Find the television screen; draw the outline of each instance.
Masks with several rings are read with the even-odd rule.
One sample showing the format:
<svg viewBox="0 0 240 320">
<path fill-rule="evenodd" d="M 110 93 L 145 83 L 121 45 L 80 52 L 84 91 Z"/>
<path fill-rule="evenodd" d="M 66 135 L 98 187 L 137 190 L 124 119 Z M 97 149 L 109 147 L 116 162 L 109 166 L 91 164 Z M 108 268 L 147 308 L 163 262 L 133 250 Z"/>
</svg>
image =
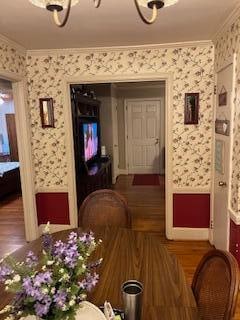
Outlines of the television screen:
<svg viewBox="0 0 240 320">
<path fill-rule="evenodd" d="M 98 149 L 98 130 L 97 123 L 85 123 L 87 124 L 83 124 L 84 144 L 84 159 L 86 162 L 92 158 L 97 155 Z"/>
</svg>

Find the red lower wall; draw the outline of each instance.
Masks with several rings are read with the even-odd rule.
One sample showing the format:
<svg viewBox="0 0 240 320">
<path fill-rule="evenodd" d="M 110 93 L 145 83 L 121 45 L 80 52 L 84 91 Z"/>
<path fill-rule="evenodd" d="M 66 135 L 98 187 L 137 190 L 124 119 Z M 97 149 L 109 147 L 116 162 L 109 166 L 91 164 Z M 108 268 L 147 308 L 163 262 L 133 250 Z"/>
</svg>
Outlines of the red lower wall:
<svg viewBox="0 0 240 320">
<path fill-rule="evenodd" d="M 36 201 L 38 221 L 38 225 L 42 224 L 46 224 L 48 221 L 52 224 L 70 224 L 69 214 L 69 210 L 68 193 L 39 193 L 37 194 L 36 195 Z"/>
<path fill-rule="evenodd" d="M 210 194 L 173 194 L 173 227 L 196 228 L 209 228 L 210 222 Z"/>
<path fill-rule="evenodd" d="M 233 255 L 235 257 L 239 264 L 240 265 L 240 229 L 240 225 L 236 225 L 231 219 L 230 221 L 230 237 L 229 246 L 229 250 Z"/>
</svg>

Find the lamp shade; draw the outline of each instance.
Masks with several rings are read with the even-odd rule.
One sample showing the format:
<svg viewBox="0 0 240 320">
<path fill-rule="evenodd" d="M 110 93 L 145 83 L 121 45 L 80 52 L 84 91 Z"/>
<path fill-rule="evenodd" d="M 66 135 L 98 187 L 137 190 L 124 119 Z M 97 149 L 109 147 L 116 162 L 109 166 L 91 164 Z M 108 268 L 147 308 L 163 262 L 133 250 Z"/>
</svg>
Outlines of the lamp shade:
<svg viewBox="0 0 240 320">
<path fill-rule="evenodd" d="M 45 10 L 48 5 L 57 5 L 63 7 L 65 9 L 66 9 L 68 4 L 68 0 L 29 0 L 30 2 L 36 6 L 41 8 L 45 8 Z M 81 0 L 72 0 L 71 5 L 72 6 L 76 5 Z"/>
<path fill-rule="evenodd" d="M 175 4 L 180 0 L 163 0 L 164 4 L 164 7 L 167 7 Z M 149 8 L 148 7 L 148 2 L 151 2 L 151 0 L 138 0 L 139 5 L 145 7 Z"/>
</svg>

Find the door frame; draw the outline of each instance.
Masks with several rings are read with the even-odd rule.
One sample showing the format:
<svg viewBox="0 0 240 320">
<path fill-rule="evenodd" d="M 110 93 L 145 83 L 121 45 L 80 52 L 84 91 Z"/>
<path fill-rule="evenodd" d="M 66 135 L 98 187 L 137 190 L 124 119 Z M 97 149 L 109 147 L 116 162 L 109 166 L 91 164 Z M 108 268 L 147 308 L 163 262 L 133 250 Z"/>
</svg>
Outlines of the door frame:
<svg viewBox="0 0 240 320">
<path fill-rule="evenodd" d="M 114 104 L 115 97 L 113 97 L 113 91 L 117 89 L 114 83 L 111 83 L 110 85 L 111 99 L 111 109 L 112 127 L 113 134 L 112 147 L 112 151 L 114 156 L 115 150 L 116 146 L 119 154 L 118 131 L 118 123 L 116 122 L 117 116 L 117 105 Z M 116 180 L 119 174 L 119 155 L 118 158 L 118 163 L 116 167 L 113 162 L 112 167 L 112 181 L 114 185 L 116 182 Z M 117 138 L 117 141 L 114 141 L 114 134 Z"/>
<path fill-rule="evenodd" d="M 70 222 L 71 226 L 77 226 L 77 218 L 78 214 L 77 207 L 76 182 L 75 175 L 75 164 L 74 151 L 73 136 L 71 112 L 70 113 L 71 107 L 70 84 L 86 84 L 109 83 L 155 81 L 165 81 L 165 151 L 165 184 L 166 194 L 165 201 L 166 213 L 165 217 L 166 235 L 167 239 L 173 239 L 173 197 L 172 158 L 172 138 L 173 134 L 172 129 L 172 113 L 173 91 L 173 73 L 164 73 L 154 74 L 148 73 L 146 74 L 137 74 L 131 75 L 127 74 L 117 75 L 81 75 L 76 77 L 72 76 L 63 79 L 64 108 L 66 140 L 67 150 L 68 180 L 68 194 L 70 214 Z"/>
<path fill-rule="evenodd" d="M 4 70 L 0 70 L 0 77 L 11 82 L 12 84 L 15 115 L 17 138 L 18 151 L 19 155 L 20 171 L 22 195 L 24 212 L 24 220 L 26 241 L 31 241 L 36 239 L 39 237 L 39 233 L 37 219 L 37 214 L 35 196 L 34 174 L 34 170 L 32 158 L 30 122 L 29 111 L 27 100 L 27 92 L 26 77 Z"/>
<path fill-rule="evenodd" d="M 229 56 L 218 69 L 215 70 L 214 78 L 215 86 L 216 93 L 214 98 L 214 102 L 213 123 L 215 123 L 217 107 L 218 106 L 217 83 L 218 77 L 218 73 L 226 69 L 229 65 L 233 64 L 233 74 L 232 93 L 231 97 L 230 106 L 233 108 L 231 114 L 231 122 L 229 138 L 230 149 L 230 153 L 229 157 L 230 161 L 229 166 L 229 178 L 226 184 L 229 186 L 228 191 L 227 209 L 229 221 L 230 223 L 230 216 L 234 216 L 234 212 L 231 206 L 231 198 L 232 192 L 231 188 L 232 176 L 232 161 L 231 161 L 233 153 L 233 138 L 234 116 L 234 88 L 236 76 L 236 65 L 237 57 L 235 52 L 233 55 Z M 216 141 L 215 125 L 213 126 L 212 153 L 212 170 L 211 201 L 210 220 L 209 239 L 210 243 L 214 246 L 214 239 L 213 235 L 214 225 L 214 204 L 215 196 L 214 198 L 215 167 L 215 139 Z M 230 225 L 229 223 L 228 234 L 228 247 L 229 249 L 230 231 Z"/>
<path fill-rule="evenodd" d="M 128 167 L 129 160 L 128 162 L 129 156 L 129 152 L 128 133 L 129 132 L 128 125 L 128 117 L 127 106 L 128 102 L 141 101 L 147 101 L 145 100 L 154 101 L 160 101 L 160 104 L 163 104 L 164 99 L 161 97 L 157 97 L 155 98 L 135 98 L 137 99 L 132 98 L 128 99 L 124 99 L 124 116 L 125 134 L 125 158 L 126 170 L 126 174 L 129 174 L 129 165 Z M 160 131 L 159 130 L 159 135 L 160 147 L 162 146 L 163 142 L 166 138 L 166 132 L 165 133 L 165 139 L 162 139 Z M 162 108 L 160 108 L 160 120 L 162 116 Z M 166 131 L 166 128 L 165 130 Z M 160 169 L 161 171 L 161 168 Z"/>
</svg>

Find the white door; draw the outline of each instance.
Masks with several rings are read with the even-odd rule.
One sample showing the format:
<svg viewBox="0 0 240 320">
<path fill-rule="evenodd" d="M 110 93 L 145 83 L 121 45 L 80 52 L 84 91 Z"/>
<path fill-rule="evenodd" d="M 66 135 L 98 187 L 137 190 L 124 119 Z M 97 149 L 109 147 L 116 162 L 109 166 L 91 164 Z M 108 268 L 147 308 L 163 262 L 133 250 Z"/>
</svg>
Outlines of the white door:
<svg viewBox="0 0 240 320">
<path fill-rule="evenodd" d="M 117 107 L 117 97 L 116 88 L 114 84 L 111 84 L 111 96 L 112 116 L 112 151 L 112 177 L 114 185 L 116 183 L 116 179 L 118 175 L 119 163 L 119 156 L 118 137 L 118 126 Z"/>
<path fill-rule="evenodd" d="M 213 231 L 213 243 L 217 249 L 225 250 L 229 250 L 229 218 L 228 207 L 230 184 L 230 168 L 231 146 L 230 148 L 231 141 L 231 137 L 215 133 L 215 167 L 214 190 L 214 208 Z M 233 73 L 233 64 L 229 64 L 228 66 L 217 73 L 217 96 L 216 119 L 223 120 L 229 120 L 231 129 L 232 123 L 232 107 Z M 227 99 L 225 106 L 221 106 L 218 104 L 225 104 L 225 103 L 219 103 L 219 95 L 225 92 L 227 92 Z"/>
<path fill-rule="evenodd" d="M 133 174 L 160 173 L 160 100 L 137 100 L 133 101 L 127 100 L 127 124 L 128 166 L 128 173 Z"/>
</svg>

